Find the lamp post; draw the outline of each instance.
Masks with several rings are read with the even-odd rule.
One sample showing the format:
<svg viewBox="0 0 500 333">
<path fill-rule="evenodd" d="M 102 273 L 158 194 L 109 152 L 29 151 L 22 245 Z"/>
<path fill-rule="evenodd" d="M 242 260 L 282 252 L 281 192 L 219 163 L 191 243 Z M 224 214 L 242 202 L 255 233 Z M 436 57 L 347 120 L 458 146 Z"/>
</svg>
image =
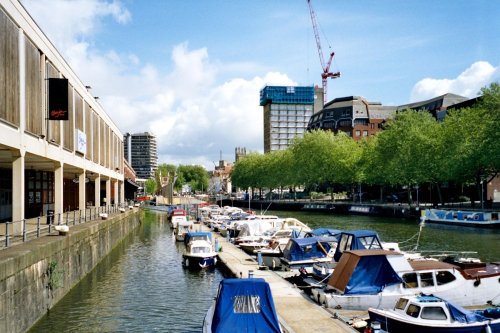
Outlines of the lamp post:
<svg viewBox="0 0 500 333">
<path fill-rule="evenodd" d="M 484 192 L 483 180 L 480 181 L 481 187 L 481 209 L 484 210 L 484 202 L 483 198 Z"/>
</svg>

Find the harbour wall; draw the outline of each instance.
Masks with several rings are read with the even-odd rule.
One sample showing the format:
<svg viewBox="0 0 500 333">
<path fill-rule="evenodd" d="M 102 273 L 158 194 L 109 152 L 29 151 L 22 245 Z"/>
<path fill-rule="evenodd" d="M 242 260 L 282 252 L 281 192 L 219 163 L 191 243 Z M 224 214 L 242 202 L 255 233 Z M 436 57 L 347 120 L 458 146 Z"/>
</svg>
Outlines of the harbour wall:
<svg viewBox="0 0 500 333">
<path fill-rule="evenodd" d="M 420 216 L 420 207 L 401 203 L 390 204 L 366 203 L 360 203 L 336 201 L 303 201 L 284 200 L 280 201 L 252 200 L 250 203 L 250 208 L 257 212 L 263 212 L 269 210 L 296 211 L 305 211 L 305 205 L 308 206 L 307 211 L 312 211 L 325 212 L 325 209 L 319 207 L 326 204 L 330 207 L 327 211 L 333 214 L 344 214 L 342 215 L 352 214 L 374 216 L 394 217 L 399 218 L 418 219 Z M 236 206 L 244 209 L 249 207 L 249 202 L 241 200 L 234 200 L 226 199 L 221 201 L 223 206 Z"/>
<path fill-rule="evenodd" d="M 44 315 L 62 298 L 118 244 L 132 231 L 140 225 L 143 215 L 142 210 L 135 208 L 102 220 L 95 220 L 71 227 L 66 235 L 53 234 L 18 245 L 0 251 L 0 332 L 25 332 L 38 320 Z"/>
</svg>

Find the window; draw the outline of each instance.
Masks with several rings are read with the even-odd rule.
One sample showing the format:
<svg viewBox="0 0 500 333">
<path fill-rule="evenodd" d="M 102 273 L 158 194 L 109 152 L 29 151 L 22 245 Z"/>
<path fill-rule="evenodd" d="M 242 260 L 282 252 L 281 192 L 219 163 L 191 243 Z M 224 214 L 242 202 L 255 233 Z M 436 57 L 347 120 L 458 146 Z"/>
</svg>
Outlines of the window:
<svg viewBox="0 0 500 333">
<path fill-rule="evenodd" d="M 418 318 L 420 310 L 420 307 L 416 305 L 412 304 L 407 308 L 406 314 L 412 317 L 417 318 Z"/>
<path fill-rule="evenodd" d="M 356 130 L 355 132 L 355 136 L 358 136 L 359 137 L 361 133 L 360 130 Z"/>
<path fill-rule="evenodd" d="M 408 302 L 408 299 L 404 298 L 400 298 L 397 303 L 395 307 L 395 309 L 404 310 Z"/>
<path fill-rule="evenodd" d="M 456 278 L 451 272 L 447 271 L 438 271 L 436 275 L 436 281 L 437 285 L 443 285 L 452 282 L 456 280 Z"/>
<path fill-rule="evenodd" d="M 234 313 L 260 313 L 261 309 L 260 304 L 260 297 L 258 296 L 242 295 L 238 296 L 233 297 L 233 309 Z"/>
<path fill-rule="evenodd" d="M 418 284 L 417 278 L 417 274 L 415 273 L 407 273 L 402 276 L 403 283 L 403 287 L 406 288 L 417 288 Z"/>
<path fill-rule="evenodd" d="M 366 137 L 368 136 L 368 131 L 366 130 L 363 131 L 363 136 Z"/>
<path fill-rule="evenodd" d="M 421 273 L 420 276 L 421 287 L 430 287 L 434 286 L 433 276 L 432 272 L 429 272 L 425 273 Z"/>
<path fill-rule="evenodd" d="M 424 307 L 422 310 L 421 317 L 422 319 L 433 320 L 446 320 L 447 318 L 446 314 L 442 308 L 440 307 L 432 307 L 428 306 L 430 307 Z"/>
</svg>

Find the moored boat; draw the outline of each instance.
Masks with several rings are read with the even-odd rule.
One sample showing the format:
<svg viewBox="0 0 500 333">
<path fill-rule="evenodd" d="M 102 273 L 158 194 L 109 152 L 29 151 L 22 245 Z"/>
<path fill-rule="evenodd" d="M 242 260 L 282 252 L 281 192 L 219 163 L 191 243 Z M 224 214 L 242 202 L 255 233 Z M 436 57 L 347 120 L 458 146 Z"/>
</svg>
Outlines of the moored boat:
<svg viewBox="0 0 500 333">
<path fill-rule="evenodd" d="M 437 223 L 450 225 L 489 228 L 500 228 L 500 212 L 472 211 L 455 210 L 437 209 L 427 209 L 422 212 L 422 217 L 427 222 Z"/>
<path fill-rule="evenodd" d="M 220 283 L 217 295 L 214 302 L 207 312 L 203 324 L 203 333 L 215 333 L 232 332 L 236 333 L 257 332 L 282 333 L 278 319 L 269 285 L 263 278 L 250 278 L 236 279 L 232 278 L 222 280 Z"/>
<path fill-rule="evenodd" d="M 185 267 L 198 268 L 212 267 L 216 265 L 217 261 L 217 254 L 214 249 L 213 245 L 208 241 L 204 239 L 195 239 L 190 241 L 186 244 L 186 248 L 183 254 L 183 264 Z"/>
<path fill-rule="evenodd" d="M 500 296 L 498 292 L 500 284 L 500 263 L 474 263 L 464 265 L 423 258 L 419 259 L 409 260 L 401 253 L 395 251 L 379 250 L 358 250 L 344 252 L 325 288 L 312 290 L 312 298 L 319 303 L 328 307 L 361 310 L 365 310 L 370 307 L 377 308 L 391 308 L 400 297 L 414 295 L 420 293 L 432 294 L 462 306 L 480 306 L 499 301 Z"/>
<path fill-rule="evenodd" d="M 486 310 L 467 310 L 435 296 L 430 295 L 421 295 L 409 297 L 400 297 L 393 309 L 368 309 L 371 323 L 377 322 L 385 332 L 395 332 L 416 333 L 420 332 L 433 333 L 469 333 L 500 332 L 500 312 L 498 308 L 494 311 Z"/>
</svg>

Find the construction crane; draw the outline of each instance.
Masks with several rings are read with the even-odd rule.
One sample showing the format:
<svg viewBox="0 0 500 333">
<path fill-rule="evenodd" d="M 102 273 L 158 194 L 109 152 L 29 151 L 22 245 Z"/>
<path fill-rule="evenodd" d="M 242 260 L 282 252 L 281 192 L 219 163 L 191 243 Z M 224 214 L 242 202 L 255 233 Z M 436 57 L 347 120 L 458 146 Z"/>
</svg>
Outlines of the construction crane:
<svg viewBox="0 0 500 333">
<path fill-rule="evenodd" d="M 322 79 L 323 97 L 323 103 L 326 104 L 328 100 L 327 99 L 327 79 L 330 78 L 334 79 L 340 77 L 341 73 L 337 72 L 334 73 L 330 72 L 330 67 L 334 56 L 334 52 L 331 52 L 328 61 L 325 66 L 325 61 L 323 55 L 320 38 L 317 26 L 316 18 L 316 14 L 311 4 L 311 0 L 307 0 L 314 32 L 320 61 L 322 68 L 323 72 L 321 74 Z"/>
</svg>

